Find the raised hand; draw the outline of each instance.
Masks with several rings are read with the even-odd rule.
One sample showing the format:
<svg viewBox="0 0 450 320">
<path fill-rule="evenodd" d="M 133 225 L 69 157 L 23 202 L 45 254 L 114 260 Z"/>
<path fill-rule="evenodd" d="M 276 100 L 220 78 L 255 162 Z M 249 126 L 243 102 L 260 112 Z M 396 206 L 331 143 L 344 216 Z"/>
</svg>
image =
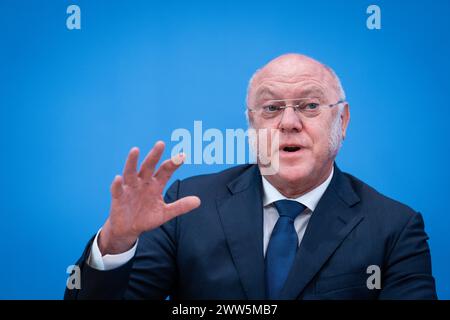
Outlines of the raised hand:
<svg viewBox="0 0 450 320">
<path fill-rule="evenodd" d="M 165 203 L 162 195 L 163 189 L 174 172 L 184 162 L 184 155 L 178 155 L 171 159 L 165 160 L 155 172 L 156 165 L 160 159 L 164 149 L 163 141 L 158 141 L 153 148 L 147 155 L 142 164 L 138 173 L 137 168 L 139 153 L 139 148 L 132 148 L 129 153 L 126 162 L 123 176 L 116 176 L 113 181 L 111 187 L 112 200 L 109 216 L 102 229 L 99 236 L 99 247 L 102 255 L 123 253 L 131 248 L 141 233 L 154 229 L 177 216 L 188 212 L 200 206 L 200 199 L 195 196 L 188 196 L 169 204 Z"/>
</svg>

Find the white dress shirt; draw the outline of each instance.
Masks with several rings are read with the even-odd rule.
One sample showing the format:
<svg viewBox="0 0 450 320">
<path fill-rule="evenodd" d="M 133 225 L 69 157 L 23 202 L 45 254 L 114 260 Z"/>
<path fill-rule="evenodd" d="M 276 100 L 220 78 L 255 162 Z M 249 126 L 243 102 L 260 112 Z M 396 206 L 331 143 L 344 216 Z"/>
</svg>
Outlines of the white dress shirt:
<svg viewBox="0 0 450 320">
<path fill-rule="evenodd" d="M 264 177 L 262 177 L 263 191 L 263 240 L 264 256 L 267 249 L 271 234 L 279 217 L 279 215 L 273 202 L 286 199 L 296 201 L 304 205 L 306 208 L 294 221 L 294 226 L 298 236 L 299 246 L 301 242 L 310 218 L 318 203 L 328 186 L 332 178 L 334 171 L 334 167 L 328 178 L 321 184 L 307 193 L 297 198 L 288 198 L 284 196 Z M 90 266 L 98 270 L 110 270 L 122 266 L 134 257 L 138 242 L 129 250 L 123 253 L 114 255 L 108 255 L 102 256 L 97 243 L 98 237 L 100 230 L 99 230 L 93 242 L 90 255 L 87 262 Z"/>
</svg>

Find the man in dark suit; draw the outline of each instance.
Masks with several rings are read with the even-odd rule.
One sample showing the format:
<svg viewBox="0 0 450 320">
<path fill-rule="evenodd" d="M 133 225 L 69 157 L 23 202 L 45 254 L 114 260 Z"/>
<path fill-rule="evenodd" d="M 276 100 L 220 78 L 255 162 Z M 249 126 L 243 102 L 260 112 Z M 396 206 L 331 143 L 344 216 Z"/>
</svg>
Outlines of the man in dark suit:
<svg viewBox="0 0 450 320">
<path fill-rule="evenodd" d="M 167 182 L 183 160 L 183 155 L 165 162 L 155 171 L 165 145 L 159 141 L 144 160 L 138 172 L 137 167 L 139 149 L 133 148 L 129 153 L 123 176 L 116 176 L 111 186 L 112 200 L 110 215 L 102 228 L 89 243 L 77 264 L 81 269 L 81 289 L 66 290 L 65 299 L 163 299 L 168 296 L 181 299 L 436 299 L 429 249 L 421 215 L 405 205 L 385 197 L 369 186 L 351 175 L 341 172 L 334 162 L 351 116 L 339 78 L 330 68 L 308 57 L 289 53 L 273 60 L 257 72 L 250 81 L 247 99 L 249 125 L 256 130 L 269 129 L 277 133 L 269 136 L 270 161 L 277 164 L 276 171 L 269 173 L 262 164 L 238 166 L 216 174 L 198 176 L 174 182 L 163 199 L 161 194 Z"/>
</svg>

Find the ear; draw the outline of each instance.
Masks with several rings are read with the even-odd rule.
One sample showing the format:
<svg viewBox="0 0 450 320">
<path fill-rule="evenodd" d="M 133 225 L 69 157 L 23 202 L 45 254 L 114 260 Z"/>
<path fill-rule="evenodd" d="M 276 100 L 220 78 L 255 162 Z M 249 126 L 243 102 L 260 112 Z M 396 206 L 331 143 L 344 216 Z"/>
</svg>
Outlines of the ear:
<svg viewBox="0 0 450 320">
<path fill-rule="evenodd" d="M 342 137 L 344 140 L 346 136 L 346 132 L 350 119 L 350 115 L 349 104 L 345 102 L 344 109 L 341 114 L 342 126 Z"/>
</svg>

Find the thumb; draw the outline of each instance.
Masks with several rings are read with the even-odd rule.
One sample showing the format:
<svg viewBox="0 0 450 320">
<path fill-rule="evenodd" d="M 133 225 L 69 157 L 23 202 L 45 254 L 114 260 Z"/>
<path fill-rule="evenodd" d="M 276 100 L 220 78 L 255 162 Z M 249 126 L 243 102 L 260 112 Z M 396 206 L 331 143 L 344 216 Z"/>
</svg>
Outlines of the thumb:
<svg viewBox="0 0 450 320">
<path fill-rule="evenodd" d="M 187 196 L 167 205 L 166 210 L 166 212 L 168 220 L 172 219 L 178 216 L 188 212 L 200 206 L 201 202 L 199 198 L 196 196 Z"/>
</svg>

